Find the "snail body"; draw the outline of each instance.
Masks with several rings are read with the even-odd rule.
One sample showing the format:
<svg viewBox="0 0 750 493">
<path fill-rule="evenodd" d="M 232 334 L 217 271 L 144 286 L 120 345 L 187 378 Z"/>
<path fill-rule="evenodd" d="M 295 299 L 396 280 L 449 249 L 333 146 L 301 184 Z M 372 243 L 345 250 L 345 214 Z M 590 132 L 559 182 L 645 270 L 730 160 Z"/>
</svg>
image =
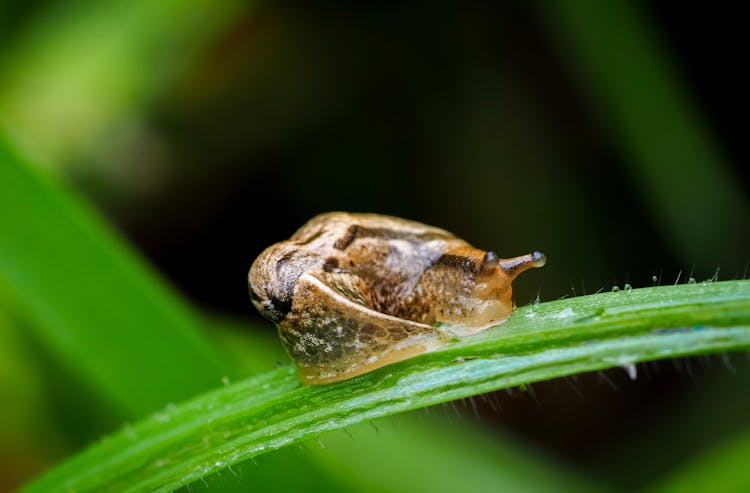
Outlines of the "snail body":
<svg viewBox="0 0 750 493">
<path fill-rule="evenodd" d="M 289 239 L 265 249 L 252 264 L 248 277 L 251 300 L 259 312 L 276 324 L 287 351 L 296 363 L 303 381 L 312 385 L 347 379 L 437 348 L 459 337 L 475 333 L 505 320 L 512 313 L 511 282 L 523 270 L 544 265 L 545 257 L 539 252 L 510 259 L 501 259 L 494 253 L 475 248 L 447 231 L 412 221 L 382 215 L 333 212 L 313 217 Z"/>
</svg>

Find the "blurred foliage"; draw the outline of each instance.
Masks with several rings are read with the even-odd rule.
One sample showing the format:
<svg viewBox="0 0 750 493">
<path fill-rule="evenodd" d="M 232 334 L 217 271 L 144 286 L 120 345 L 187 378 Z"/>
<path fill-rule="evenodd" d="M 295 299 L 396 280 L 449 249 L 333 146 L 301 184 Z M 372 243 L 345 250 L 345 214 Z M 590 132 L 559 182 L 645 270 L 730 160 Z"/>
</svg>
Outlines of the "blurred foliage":
<svg viewBox="0 0 750 493">
<path fill-rule="evenodd" d="M 5 233 L 0 241 L 0 270 L 39 337 L 83 382 L 87 382 L 111 402 L 127 412 L 124 417 L 139 417 L 158 408 L 167 400 L 180 400 L 215 385 L 228 373 L 207 342 L 201 338 L 188 310 L 180 304 L 128 250 L 96 216 L 74 200 L 71 192 L 64 193 L 19 159 L 0 142 L 0 179 L 5 189 L 0 198 L 0 209 L 8 211 L 1 216 L 0 226 Z M 133 367 L 134 355 L 138 358 L 138 367 Z"/>
<path fill-rule="evenodd" d="M 0 78 L 0 106 L 3 110 L 3 123 L 22 140 L 29 139 L 29 144 L 58 161 L 74 161 L 77 154 L 89 150 L 94 141 L 123 119 L 136 118 L 180 70 L 228 20 L 237 8 L 236 2 L 226 1 L 209 4 L 184 0 L 152 2 L 142 0 L 129 2 L 63 2 L 44 9 L 28 23 L 27 29 L 12 39 L 2 58 L 4 69 Z"/>
<path fill-rule="evenodd" d="M 273 334 L 246 300 L 245 273 L 254 256 L 270 243 L 286 237 L 314 213 L 338 209 L 390 213 L 445 227 L 474 244 L 509 256 L 537 249 L 548 253 L 549 266 L 517 282 L 516 303 L 586 293 L 629 282 L 636 287 L 696 278 L 746 278 L 750 247 L 750 220 L 744 127 L 747 79 L 738 60 L 744 59 L 743 17 L 732 10 L 655 2 L 463 3 L 306 4 L 291 2 L 63 2 L 10 2 L 0 4 L 0 126 L 24 162 L 43 163 L 39 183 L 0 163 L 0 401 L 0 448 L 0 489 L 12 487 L 120 422 L 154 408 L 161 394 L 165 402 L 207 387 L 230 370 L 195 371 L 203 358 L 245 376 L 270 365 L 247 361 L 253 337 Z M 503 412 L 481 408 L 482 426 L 504 428 L 580 469 L 594 471 L 613 485 L 641 486 L 718 446 L 725 438 L 747 428 L 748 386 L 738 384 L 749 365 L 733 358 L 660 365 L 634 383 L 618 372 L 535 386 L 535 397 L 502 395 Z M 240 324 L 201 323 L 197 310 L 243 317 Z M 161 316 L 175 330 L 167 335 L 139 321 Z M 152 272 L 161 272 L 196 306 L 188 306 Z M 117 236 L 118 229 L 153 263 L 154 270 Z M 168 355 L 183 343 L 185 360 L 178 368 Z M 103 221 L 78 195 L 92 201 L 107 219 Z M 292 459 L 282 454 L 276 459 L 280 471 Z M 126 373 L 138 356 L 147 354 L 131 375 Z M 142 309 L 123 312 L 137 298 Z"/>
<path fill-rule="evenodd" d="M 662 484 L 657 485 L 649 491 L 666 493 L 670 492 L 675 493 L 687 491 L 712 491 L 726 493 L 734 492 L 738 493 L 748 491 L 750 487 L 750 477 L 744 472 L 750 452 L 750 435 L 746 432 L 737 437 L 733 438 L 720 446 L 712 448 L 692 463 L 687 465 L 667 478 Z"/>
</svg>

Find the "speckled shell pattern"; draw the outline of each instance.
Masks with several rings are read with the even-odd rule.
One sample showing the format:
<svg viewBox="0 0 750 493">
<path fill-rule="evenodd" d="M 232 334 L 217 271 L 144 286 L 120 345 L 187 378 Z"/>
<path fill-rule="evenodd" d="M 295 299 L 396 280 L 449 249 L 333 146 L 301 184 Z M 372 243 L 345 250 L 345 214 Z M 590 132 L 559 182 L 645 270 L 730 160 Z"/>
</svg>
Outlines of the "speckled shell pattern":
<svg viewBox="0 0 750 493">
<path fill-rule="evenodd" d="M 454 337 L 451 333 L 437 326 L 446 321 L 458 320 L 482 306 L 483 301 L 475 296 L 477 266 L 485 252 L 477 249 L 446 231 L 411 221 L 373 214 L 329 213 L 314 217 L 288 240 L 269 247 L 254 262 L 248 275 L 251 299 L 260 312 L 277 324 L 284 345 L 307 383 L 323 383 L 350 377 L 440 346 Z"/>
</svg>

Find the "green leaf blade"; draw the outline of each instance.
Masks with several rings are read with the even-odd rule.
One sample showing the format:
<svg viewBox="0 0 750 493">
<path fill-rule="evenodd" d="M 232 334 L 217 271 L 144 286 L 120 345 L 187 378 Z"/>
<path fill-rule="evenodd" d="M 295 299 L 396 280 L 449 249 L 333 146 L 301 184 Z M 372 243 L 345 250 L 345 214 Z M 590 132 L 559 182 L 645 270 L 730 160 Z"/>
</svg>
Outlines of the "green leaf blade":
<svg viewBox="0 0 750 493">
<path fill-rule="evenodd" d="M 157 277 L 99 216 L 74 194 L 32 166 L 0 139 L 0 277 L 30 320 L 39 337 L 53 354 L 93 389 L 129 417 L 138 417 L 159 408 L 169 401 L 184 399 L 218 384 L 228 371 L 204 336 L 192 313 Z"/>
<path fill-rule="evenodd" d="M 596 295 L 557 301 L 517 310 L 508 322 L 446 349 L 396 364 L 345 382 L 312 387 L 302 385 L 292 367 L 284 367 L 214 391 L 158 413 L 92 447 L 28 487 L 27 491 L 42 491 L 53 485 L 64 484 L 77 491 L 102 491 L 127 485 L 135 490 L 170 490 L 262 453 L 362 421 L 526 383 L 619 366 L 631 373 L 636 362 L 690 355 L 750 349 L 750 281 L 726 282 L 662 287 Z"/>
</svg>

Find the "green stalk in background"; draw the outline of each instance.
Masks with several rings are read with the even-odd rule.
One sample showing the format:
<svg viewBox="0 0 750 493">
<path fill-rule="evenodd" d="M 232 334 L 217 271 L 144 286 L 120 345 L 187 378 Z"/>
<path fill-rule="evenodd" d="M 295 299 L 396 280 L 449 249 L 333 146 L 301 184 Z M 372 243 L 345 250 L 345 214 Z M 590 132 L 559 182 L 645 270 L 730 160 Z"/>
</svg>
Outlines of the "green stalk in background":
<svg viewBox="0 0 750 493">
<path fill-rule="evenodd" d="M 708 259 L 712 262 L 727 260 L 744 259 L 750 249 L 750 238 L 744 225 L 750 208 L 724 154 L 700 112 L 687 86 L 649 19 L 636 2 L 584 0 L 585 1 L 542 3 L 538 9 L 561 46 L 560 56 L 569 62 L 586 98 L 597 106 L 591 110 L 610 132 L 613 146 L 621 151 L 632 186 L 657 222 L 654 229 L 661 233 L 661 240 L 689 264 Z M 717 250 L 717 239 L 721 240 L 721 250 Z"/>
<path fill-rule="evenodd" d="M 70 190 L 63 190 L 51 177 L 27 163 L 0 140 L 0 278 L 24 312 L 45 347 L 86 386 L 123 413 L 121 417 L 136 418 L 161 407 L 167 402 L 184 399 L 216 386 L 229 371 L 203 335 L 193 315 L 140 258 L 102 219 Z"/>
<path fill-rule="evenodd" d="M 679 470 L 669 475 L 664 479 L 647 490 L 650 493 L 678 493 L 688 491 L 710 491 L 714 493 L 742 493 L 750 491 L 750 475 L 747 470 L 748 457 L 750 457 L 750 429 L 738 437 L 733 438 L 720 446 L 713 448 Z"/>
<path fill-rule="evenodd" d="M 182 399 L 218 384 L 228 370 L 203 337 L 188 308 L 179 301 L 91 209 L 56 189 L 53 178 L 31 171 L 18 155 L 0 141 L 0 283 L 7 283 L 17 302 L 26 311 L 45 346 L 89 388 L 126 418 L 137 418 L 167 402 Z M 6 43 L 0 57 L 0 127 L 26 145 L 26 155 L 46 156 L 45 165 L 65 165 L 75 161 L 113 127 L 140 113 L 234 17 L 243 4 L 230 0 L 208 4 L 192 1 L 136 2 L 58 4 L 41 8 L 32 22 Z"/>
<path fill-rule="evenodd" d="M 507 323 L 434 353 L 396 364 L 345 382 L 315 387 L 304 387 L 292 367 L 283 367 L 168 408 L 99 442 L 29 486 L 26 491 L 44 491 L 58 485 L 75 491 L 166 490 L 181 486 L 265 452 L 363 421 L 512 386 L 589 371 L 619 366 L 636 378 L 638 361 L 750 349 L 750 281 L 729 281 L 627 290 L 556 301 L 518 309 Z"/>
</svg>

